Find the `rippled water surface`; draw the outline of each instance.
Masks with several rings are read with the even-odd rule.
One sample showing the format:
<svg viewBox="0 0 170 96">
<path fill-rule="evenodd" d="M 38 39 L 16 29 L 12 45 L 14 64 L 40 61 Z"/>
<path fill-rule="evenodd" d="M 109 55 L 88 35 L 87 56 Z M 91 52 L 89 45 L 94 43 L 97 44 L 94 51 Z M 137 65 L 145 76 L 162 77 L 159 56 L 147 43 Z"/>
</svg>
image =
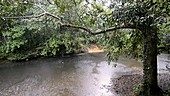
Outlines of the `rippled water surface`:
<svg viewBox="0 0 170 96">
<path fill-rule="evenodd" d="M 128 72 L 138 72 L 140 73 L 142 69 L 142 65 L 141 63 L 134 60 L 125 59 L 121 59 L 117 64 L 115 68 L 115 64 L 113 61 L 109 66 L 105 59 L 105 54 L 103 53 L 88 53 L 86 54 L 85 54 L 62 58 L 41 58 L 37 59 L 26 62 L 11 63 L 13 64 L 7 63 L 8 67 L 2 66 L 5 64 L 1 64 L 0 71 L 0 96 L 118 96 L 118 95 L 110 91 L 109 89 L 112 83 L 110 78 L 115 78 L 120 75 L 122 74 L 126 74 Z M 159 58 L 160 68 L 160 72 L 169 72 L 165 69 L 165 65 L 170 64 L 167 60 L 166 55 L 161 55 Z"/>
</svg>

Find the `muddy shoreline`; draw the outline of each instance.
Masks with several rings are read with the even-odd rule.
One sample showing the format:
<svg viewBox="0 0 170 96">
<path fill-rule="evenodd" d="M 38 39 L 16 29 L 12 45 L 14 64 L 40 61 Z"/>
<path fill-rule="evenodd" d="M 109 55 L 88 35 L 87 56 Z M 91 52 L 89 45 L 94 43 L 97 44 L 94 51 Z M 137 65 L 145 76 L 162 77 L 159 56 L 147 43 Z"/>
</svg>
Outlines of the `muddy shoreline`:
<svg viewBox="0 0 170 96">
<path fill-rule="evenodd" d="M 112 86 L 110 88 L 111 92 L 116 93 L 120 96 L 133 96 L 135 95 L 135 91 L 138 91 L 139 85 L 143 84 L 142 83 L 143 75 L 141 74 L 128 74 L 120 76 L 117 78 L 112 78 Z M 170 73 L 162 73 L 158 74 L 158 84 L 161 89 L 165 92 L 166 92 L 170 91 Z"/>
</svg>

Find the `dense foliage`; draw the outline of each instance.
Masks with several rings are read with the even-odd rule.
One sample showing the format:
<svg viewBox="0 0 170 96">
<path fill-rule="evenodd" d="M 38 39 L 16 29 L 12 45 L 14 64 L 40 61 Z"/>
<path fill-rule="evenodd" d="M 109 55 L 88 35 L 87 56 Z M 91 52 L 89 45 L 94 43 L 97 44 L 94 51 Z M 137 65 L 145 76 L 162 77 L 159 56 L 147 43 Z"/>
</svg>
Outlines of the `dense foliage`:
<svg viewBox="0 0 170 96">
<path fill-rule="evenodd" d="M 144 78 L 142 96 L 159 96 L 160 92 L 157 82 L 157 54 L 165 50 L 169 52 L 170 48 L 170 38 L 169 40 L 170 32 L 170 2 L 167 0 L 46 0 L 14 0 L 8 1 L 1 0 L 0 3 L 1 10 L 0 15 L 1 18 L 0 23 L 1 28 L 0 29 L 1 33 L 0 34 L 0 52 L 1 50 L 0 56 L 5 57 L 11 60 L 25 59 L 27 58 L 39 56 L 52 56 L 61 55 L 69 53 L 79 52 L 84 44 L 91 42 L 95 42 L 98 40 L 99 44 L 104 46 L 104 48 L 108 53 L 108 57 L 109 61 L 113 60 L 118 59 L 119 56 L 125 55 L 129 57 L 141 58 L 143 61 Z M 90 35 L 99 35 L 94 38 Z M 92 34 L 87 36 L 87 33 Z"/>
<path fill-rule="evenodd" d="M 170 51 L 169 40 L 170 28 L 169 23 L 170 19 L 169 15 L 170 9 L 169 2 L 167 1 L 163 1 L 159 0 L 159 2 L 152 0 L 137 0 L 133 2 L 132 1 L 134 0 L 127 0 L 126 4 L 124 1 L 123 5 L 114 5 L 114 3 L 107 9 L 109 10 L 99 13 L 99 14 L 105 23 L 109 26 L 115 26 L 115 29 L 119 29 L 117 30 L 111 30 L 116 32 L 106 34 L 100 39 L 102 40 L 103 39 L 104 45 L 108 52 L 109 60 L 117 59 L 117 57 L 124 55 L 128 55 L 128 57 L 138 58 L 143 59 L 143 48 L 144 32 L 145 28 L 149 26 L 150 27 L 155 27 L 158 33 L 158 53 L 163 52 L 168 52 Z M 111 11 L 109 15 L 107 11 Z"/>
<path fill-rule="evenodd" d="M 81 51 L 84 46 L 82 44 L 86 43 L 85 42 L 85 38 L 84 40 L 83 34 L 77 34 L 77 31 L 68 29 L 70 30 L 65 29 L 65 30 L 57 28 L 55 30 L 55 26 L 51 24 L 51 26 L 49 22 L 43 22 L 46 23 L 45 26 L 41 20 L 46 19 L 51 19 L 49 18 L 42 18 L 38 20 L 24 21 L 26 20 L 18 22 L 17 20 L 17 25 L 14 25 L 14 27 L 9 29 L 8 31 L 3 32 L 3 35 L 5 39 L 5 43 L 1 46 L 1 53 L 5 54 L 6 58 L 10 60 L 15 60 L 26 59 L 39 56 L 50 56 L 63 55 L 67 53 L 76 53 Z M 65 53 L 61 53 L 62 50 Z"/>
<path fill-rule="evenodd" d="M 1 55 L 0 53 L 1 58 L 5 58 L 9 60 L 28 60 L 29 58 L 33 58 L 39 56 L 55 56 L 73 53 L 77 53 L 83 51 L 85 51 L 85 45 L 88 41 L 87 37 L 88 37 L 87 33 L 83 32 L 83 33 L 80 31 L 76 29 L 69 29 L 60 27 L 58 23 L 54 18 L 46 16 L 43 16 L 45 17 L 26 19 L 11 19 L 1 18 L 3 19 L 1 25 L 1 36 L 0 49 Z M 70 13 L 65 13 L 64 14 L 62 10 L 53 10 L 57 7 L 55 5 L 43 4 L 48 2 L 41 2 L 43 3 L 38 3 L 49 11 L 53 11 L 53 15 L 54 14 L 59 11 L 67 20 L 67 22 L 71 22 L 71 18 L 74 20 L 75 16 L 72 16 L 68 14 Z M 35 15 L 41 13 L 41 10 L 37 10 L 35 6 L 30 6 L 29 8 L 25 9 L 25 11 L 21 14 L 28 15 Z M 10 2 L 11 6 L 8 6 L 9 8 L 16 5 L 12 5 L 12 1 Z M 14 11 L 12 10 L 8 10 L 12 12 Z M 2 3 L 3 4 L 5 4 L 1 6 L 3 6 L 6 4 Z M 9 16 L 13 17 L 10 15 L 6 15 Z M 6 16 L 2 14 L 0 15 Z M 19 14 L 15 15 L 18 16 Z"/>
<path fill-rule="evenodd" d="M 150 18 L 155 18 L 153 22 L 152 26 L 156 25 L 159 31 L 159 38 L 158 51 L 160 52 L 169 51 L 169 35 L 170 29 L 167 25 L 169 22 L 169 18 L 166 13 L 169 12 L 169 2 L 159 1 L 159 2 L 147 0 L 143 1 L 138 0 L 133 2 L 133 0 L 128 0 L 125 2 L 120 0 L 114 1 L 110 1 L 110 5 L 107 1 L 95 1 L 85 0 L 87 1 L 79 0 L 71 0 L 71 2 L 68 0 L 47 1 L 38 1 L 30 0 L 29 2 L 26 0 L 20 0 L 16 1 L 1 1 L 1 12 L 0 16 L 5 17 L 26 16 L 36 16 L 42 13 L 44 10 L 58 17 L 63 20 L 56 20 L 56 18 L 45 16 L 38 18 L 23 19 L 20 17 L 17 19 L 1 18 L 1 32 L 0 36 L 1 42 L 0 41 L 1 49 L 1 58 L 5 56 L 12 56 L 11 60 L 16 59 L 12 57 L 18 57 L 17 59 L 21 58 L 25 59 L 30 57 L 25 55 L 34 53 L 38 55 L 47 55 L 47 53 L 51 54 L 55 53 L 54 50 L 60 50 L 58 49 L 49 48 L 49 39 L 54 37 L 59 39 L 65 37 L 69 39 L 68 40 L 60 40 L 54 43 L 58 46 L 66 43 L 65 47 L 68 48 L 69 40 L 73 40 L 76 42 L 79 41 L 77 48 L 82 49 L 78 46 L 83 44 L 85 39 L 88 43 L 92 42 L 96 42 L 98 40 L 100 45 L 104 45 L 102 47 L 108 51 L 108 60 L 118 59 L 119 55 L 127 55 L 134 58 L 142 58 L 143 50 L 142 41 L 143 39 L 141 29 L 144 23 Z M 62 27 L 60 23 L 61 21 L 66 24 L 78 25 L 82 25 L 88 28 L 91 27 L 93 32 L 97 31 L 106 30 L 107 28 L 115 26 L 115 28 L 125 26 L 132 27 L 132 29 L 116 30 L 112 33 L 104 34 L 94 37 L 86 35 L 87 34 L 78 29 L 69 29 Z M 78 40 L 69 38 L 77 36 Z M 68 52 L 65 53 L 71 52 L 70 49 L 76 50 L 78 49 L 70 48 Z M 43 48 L 43 52 L 39 51 Z M 141 26 L 139 29 L 137 26 Z M 52 51 L 54 53 L 48 53 Z M 14 53 L 14 56 L 10 55 Z M 17 56 L 21 54 L 22 56 Z M 83 41 L 82 44 L 80 42 Z M 23 55 L 23 51 L 25 54 Z M 134 30 L 138 29 L 140 30 Z"/>
</svg>

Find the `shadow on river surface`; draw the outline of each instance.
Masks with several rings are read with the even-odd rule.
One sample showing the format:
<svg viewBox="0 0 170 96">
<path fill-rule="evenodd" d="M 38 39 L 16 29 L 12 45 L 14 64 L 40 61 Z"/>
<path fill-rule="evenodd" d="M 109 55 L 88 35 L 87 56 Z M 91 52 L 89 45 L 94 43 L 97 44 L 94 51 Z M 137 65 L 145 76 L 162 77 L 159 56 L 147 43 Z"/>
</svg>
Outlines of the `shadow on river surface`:
<svg viewBox="0 0 170 96">
<path fill-rule="evenodd" d="M 141 63 L 134 60 L 130 60 L 125 58 L 124 59 L 120 59 L 116 67 L 113 67 L 115 63 L 113 61 L 109 66 L 105 59 L 105 53 L 84 53 L 86 54 L 81 54 L 74 56 L 62 58 L 40 58 L 35 60 L 31 60 L 26 62 L 18 62 L 5 64 L 0 64 L 0 96 L 119 96 L 117 93 L 110 89 L 113 87 L 113 81 L 112 83 L 113 78 L 116 78 L 123 75 L 130 74 L 142 74 L 142 65 Z M 160 72 L 169 74 L 165 67 L 166 64 L 170 64 L 167 61 L 167 55 L 160 55 L 159 60 L 159 65 L 161 65 L 159 71 Z"/>
</svg>

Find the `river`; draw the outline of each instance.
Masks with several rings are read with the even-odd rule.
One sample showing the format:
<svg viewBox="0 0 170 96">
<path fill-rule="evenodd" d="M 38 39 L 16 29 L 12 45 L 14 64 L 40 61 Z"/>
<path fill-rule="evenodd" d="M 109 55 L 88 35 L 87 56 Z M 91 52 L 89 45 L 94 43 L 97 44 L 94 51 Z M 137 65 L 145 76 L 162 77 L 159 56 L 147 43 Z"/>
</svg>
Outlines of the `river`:
<svg viewBox="0 0 170 96">
<path fill-rule="evenodd" d="M 123 74 L 129 73 L 142 74 L 142 63 L 132 59 L 128 59 L 124 58 L 120 59 L 117 63 L 113 62 L 112 61 L 110 65 L 106 62 L 105 53 L 84 53 L 69 57 L 57 58 L 40 58 L 24 62 L 1 62 L 0 67 L 0 96 L 118 96 L 118 94 L 111 92 L 109 88 L 112 85 L 111 78 L 115 78 Z M 164 54 L 158 56 L 158 73 L 165 73 L 169 74 L 169 72 L 165 66 L 169 64 L 170 66 L 170 61 L 166 58 L 170 55 Z"/>
</svg>

